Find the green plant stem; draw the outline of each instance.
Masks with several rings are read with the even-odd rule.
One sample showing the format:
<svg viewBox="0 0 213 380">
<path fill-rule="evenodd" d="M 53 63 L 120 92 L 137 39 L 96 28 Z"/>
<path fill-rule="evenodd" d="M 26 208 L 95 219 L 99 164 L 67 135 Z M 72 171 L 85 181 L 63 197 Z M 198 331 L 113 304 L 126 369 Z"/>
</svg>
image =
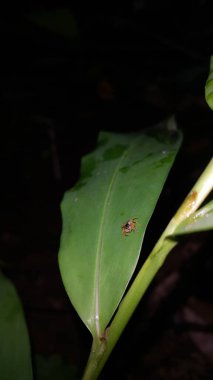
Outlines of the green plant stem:
<svg viewBox="0 0 213 380">
<path fill-rule="evenodd" d="M 129 290 L 121 303 L 117 312 L 110 326 L 106 332 L 106 339 L 94 342 L 84 375 L 83 380 L 95 380 L 98 376 L 123 331 L 141 299 L 155 275 L 164 262 L 168 254 L 178 242 L 178 241 L 173 238 L 169 238 L 178 226 L 184 219 L 189 217 L 193 212 L 197 210 L 200 205 L 211 191 L 213 188 L 213 158 L 210 162 L 174 216 L 166 228 L 139 272 Z"/>
</svg>

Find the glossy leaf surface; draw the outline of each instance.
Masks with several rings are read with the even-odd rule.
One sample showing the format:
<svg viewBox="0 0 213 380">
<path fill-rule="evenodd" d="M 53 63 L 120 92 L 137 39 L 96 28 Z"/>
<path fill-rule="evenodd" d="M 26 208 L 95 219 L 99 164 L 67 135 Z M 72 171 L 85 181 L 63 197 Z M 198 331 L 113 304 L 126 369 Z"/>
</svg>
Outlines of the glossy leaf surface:
<svg viewBox="0 0 213 380">
<path fill-rule="evenodd" d="M 108 324 L 121 299 L 135 268 L 140 252 L 145 230 L 174 159 L 181 142 L 181 133 L 175 128 L 174 121 L 169 121 L 168 123 L 139 134 L 119 134 L 100 132 L 97 149 L 82 159 L 81 174 L 80 179 L 76 186 L 66 193 L 62 202 L 63 229 L 59 254 L 59 262 L 62 278 L 67 292 L 71 301 L 79 315 L 94 337 L 100 336 Z M 122 232 L 122 227 L 131 218 L 136 218 L 136 229 L 125 236 Z"/>
<path fill-rule="evenodd" d="M 203 207 L 199 209 L 188 218 L 185 219 L 178 227 L 175 231 L 174 235 L 179 235 L 193 233 L 210 230 L 213 229 L 213 201 L 211 201 Z"/>
<path fill-rule="evenodd" d="M 30 348 L 28 333 L 20 301 L 16 291 L 12 283 L 0 272 L 0 376 L 1 380 L 30 380 L 33 378 L 32 374 L 32 370 Z"/>
</svg>

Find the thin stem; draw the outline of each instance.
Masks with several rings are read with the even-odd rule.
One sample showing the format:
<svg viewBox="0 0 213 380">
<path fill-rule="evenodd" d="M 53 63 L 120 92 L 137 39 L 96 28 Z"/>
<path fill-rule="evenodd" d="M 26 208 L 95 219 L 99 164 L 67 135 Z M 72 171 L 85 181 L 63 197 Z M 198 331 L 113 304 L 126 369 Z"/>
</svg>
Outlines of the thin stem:
<svg viewBox="0 0 213 380">
<path fill-rule="evenodd" d="M 190 216 L 194 212 L 195 212 L 208 195 L 213 189 L 213 157 L 195 184 L 174 216 L 164 231 L 157 243 L 154 249 L 158 249 L 164 241 L 166 237 L 173 234 L 175 230 L 182 221 Z"/>
<path fill-rule="evenodd" d="M 95 380 L 98 376 L 123 331 L 141 299 L 155 275 L 164 262 L 168 254 L 174 247 L 177 243 L 177 240 L 169 239 L 169 236 L 173 234 L 175 230 L 182 221 L 190 216 L 193 212 L 197 210 L 200 205 L 204 200 L 213 188 L 213 158 L 210 162 L 174 216 L 171 220 L 139 272 L 129 290 L 121 303 L 117 312 L 110 326 L 107 330 L 105 345 L 101 347 L 101 341 L 94 349 L 94 346 L 88 362 L 83 380 Z"/>
<path fill-rule="evenodd" d="M 106 349 L 106 341 L 102 341 L 98 339 L 94 339 L 92 345 L 90 354 L 85 372 L 83 377 L 82 380 L 87 380 L 96 379 L 98 375 L 99 371 L 97 371 L 99 363 L 101 359 L 104 355 L 104 353 Z"/>
</svg>

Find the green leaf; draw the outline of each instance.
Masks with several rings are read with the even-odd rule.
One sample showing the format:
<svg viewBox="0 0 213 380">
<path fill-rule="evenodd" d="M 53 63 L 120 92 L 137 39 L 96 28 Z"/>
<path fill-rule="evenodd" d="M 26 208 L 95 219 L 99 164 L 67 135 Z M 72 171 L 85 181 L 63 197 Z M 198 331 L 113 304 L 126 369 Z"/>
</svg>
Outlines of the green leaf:
<svg viewBox="0 0 213 380">
<path fill-rule="evenodd" d="M 210 108 L 213 110 L 213 54 L 210 59 L 210 68 L 209 75 L 206 82 L 205 89 L 205 95 L 206 101 Z"/>
<path fill-rule="evenodd" d="M 211 201 L 203 207 L 198 210 L 195 212 L 189 217 L 179 224 L 178 228 L 175 230 L 174 235 L 179 235 L 193 233 L 210 230 L 213 229 L 213 201 Z"/>
<path fill-rule="evenodd" d="M 181 134 L 175 127 L 175 123 L 173 119 L 166 124 L 139 134 L 117 134 L 105 132 L 100 133 L 97 150 L 83 158 L 80 179 L 76 186 L 65 194 L 62 204 L 63 228 L 59 253 L 59 264 L 62 277 L 66 290 L 72 303 L 83 321 L 94 337 L 100 337 L 108 324 L 120 301 L 137 264 L 145 230 L 176 154 L 181 142 Z M 132 218 L 136 218 L 136 230 L 124 236 L 122 232 L 122 225 Z"/>
<path fill-rule="evenodd" d="M 30 352 L 30 347 L 27 329 L 20 301 L 16 291 L 12 283 L 0 272 L 0 346 L 0 376 L 1 380 L 30 380 L 33 378 L 32 373 L 31 357 Z"/>
</svg>

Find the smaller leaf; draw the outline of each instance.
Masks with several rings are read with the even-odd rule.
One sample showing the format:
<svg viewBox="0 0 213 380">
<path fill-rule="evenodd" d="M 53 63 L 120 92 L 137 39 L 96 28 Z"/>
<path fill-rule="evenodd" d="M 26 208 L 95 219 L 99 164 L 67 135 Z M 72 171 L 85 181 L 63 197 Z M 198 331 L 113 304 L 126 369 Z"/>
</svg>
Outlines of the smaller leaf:
<svg viewBox="0 0 213 380">
<path fill-rule="evenodd" d="M 205 95 L 206 101 L 210 108 L 213 110 L 213 54 L 210 59 L 210 68 L 209 75 L 206 82 L 205 89 Z"/>
<path fill-rule="evenodd" d="M 179 235 L 193 233 L 210 230 L 213 229 L 213 201 L 211 201 L 203 207 L 198 210 L 189 217 L 184 220 L 178 227 L 175 231 L 173 235 Z"/>
</svg>

